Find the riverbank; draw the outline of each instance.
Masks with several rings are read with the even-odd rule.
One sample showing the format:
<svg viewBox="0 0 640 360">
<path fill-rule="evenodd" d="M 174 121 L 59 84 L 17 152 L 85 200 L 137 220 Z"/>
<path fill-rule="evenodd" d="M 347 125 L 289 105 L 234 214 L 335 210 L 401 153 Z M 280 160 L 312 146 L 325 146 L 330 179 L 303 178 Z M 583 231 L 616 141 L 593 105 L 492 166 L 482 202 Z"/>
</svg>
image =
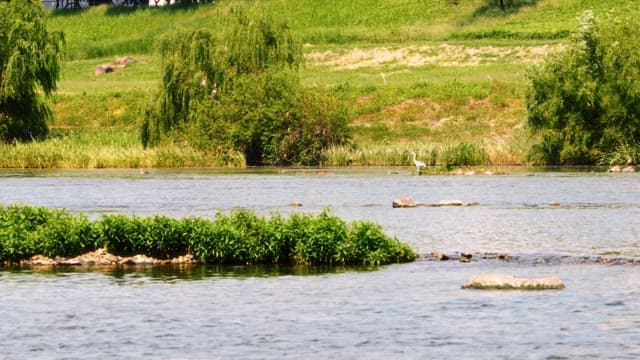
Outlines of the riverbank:
<svg viewBox="0 0 640 360">
<path fill-rule="evenodd" d="M 410 151 L 416 152 L 419 158 L 447 167 L 457 162 L 467 166 L 532 165 L 527 153 L 535 140 L 529 135 L 524 98 L 527 86 L 526 69 L 562 47 L 564 42 L 577 25 L 575 17 L 588 8 L 597 13 L 609 11 L 612 6 L 596 1 L 569 1 L 560 8 L 551 3 L 521 4 L 502 12 L 498 6 L 479 0 L 465 2 L 407 1 L 384 10 L 365 1 L 349 2 L 329 1 L 316 4 L 302 4 L 297 0 L 272 3 L 255 2 L 264 12 L 286 21 L 304 44 L 305 65 L 300 72 L 301 81 L 307 88 L 330 87 L 348 106 L 353 140 L 351 146 L 327 149 L 323 155 L 323 166 L 411 166 Z M 154 149 L 142 149 L 139 133 L 142 117 L 157 91 L 161 77 L 160 60 L 154 49 L 155 40 L 177 29 L 218 28 L 225 25 L 219 19 L 238 2 L 230 1 L 225 3 L 173 8 L 127 8 L 99 6 L 79 11 L 54 11 L 49 13 L 47 26 L 66 33 L 68 51 L 57 93 L 50 100 L 54 117 L 50 125 L 51 139 L 38 144 L 4 144 L 0 153 L 0 168 L 84 168 L 243 167 L 245 162 L 241 154 L 206 154 L 185 144 L 164 144 Z M 135 60 L 124 69 L 100 75 L 95 74 L 96 67 L 123 56 L 130 56 Z M 616 2 L 614 10 L 631 13 L 639 11 L 632 0 Z M 114 28 L 138 29 L 134 32 L 113 32 Z"/>
</svg>

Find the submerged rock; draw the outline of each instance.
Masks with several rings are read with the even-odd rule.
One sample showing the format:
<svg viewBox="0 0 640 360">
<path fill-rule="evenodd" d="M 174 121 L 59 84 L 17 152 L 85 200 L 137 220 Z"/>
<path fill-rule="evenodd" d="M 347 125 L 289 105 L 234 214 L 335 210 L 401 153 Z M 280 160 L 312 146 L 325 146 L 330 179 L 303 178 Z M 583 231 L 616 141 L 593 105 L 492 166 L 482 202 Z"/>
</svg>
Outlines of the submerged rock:
<svg viewBox="0 0 640 360">
<path fill-rule="evenodd" d="M 408 197 L 401 197 L 393 200 L 392 205 L 395 208 L 409 208 L 421 206 L 428 207 L 440 207 L 451 206 L 455 207 L 460 206 L 473 206 L 480 204 L 476 202 L 471 202 L 466 204 L 460 200 L 442 200 L 436 203 L 426 202 L 417 202 L 412 199 Z"/>
<path fill-rule="evenodd" d="M 462 201 L 458 200 L 442 200 L 436 205 L 441 206 L 463 206 L 464 204 Z"/>
<path fill-rule="evenodd" d="M 508 254 L 504 253 L 500 253 L 502 254 L 498 254 L 498 259 L 501 260 L 505 261 L 509 261 L 511 258 Z"/>
<path fill-rule="evenodd" d="M 492 289 L 509 290 L 513 289 L 518 290 L 536 290 L 559 289 L 564 288 L 564 285 L 560 279 L 555 277 L 541 278 L 517 278 L 511 275 L 495 274 L 483 274 L 470 278 L 461 288 L 486 289 Z"/>
</svg>

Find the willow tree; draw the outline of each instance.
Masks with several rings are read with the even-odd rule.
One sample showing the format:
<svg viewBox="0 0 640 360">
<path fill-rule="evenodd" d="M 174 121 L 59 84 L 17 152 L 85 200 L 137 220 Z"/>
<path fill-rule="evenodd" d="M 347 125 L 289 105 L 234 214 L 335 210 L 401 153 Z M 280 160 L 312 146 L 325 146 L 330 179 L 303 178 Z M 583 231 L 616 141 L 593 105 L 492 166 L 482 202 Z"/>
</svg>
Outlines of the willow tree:
<svg viewBox="0 0 640 360">
<path fill-rule="evenodd" d="M 45 23 L 45 16 L 39 0 L 13 0 L 9 2 L 0 2 L 0 140 L 7 141 L 38 139 L 48 135 L 47 119 L 51 116 L 50 110 L 42 98 L 42 94 L 48 96 L 55 90 L 60 73 L 63 56 L 64 38 L 62 32 L 48 32 Z"/>
<path fill-rule="evenodd" d="M 328 143 L 317 134 L 332 134 L 329 138 L 342 140 L 345 136 L 334 136 L 347 132 L 340 122 L 317 115 L 318 100 L 308 96 L 299 81 L 298 70 L 303 58 L 300 44 L 290 31 L 287 25 L 255 12 L 237 9 L 231 12 L 225 32 L 217 33 L 205 30 L 176 34 L 161 40 L 158 47 L 163 63 L 163 82 L 158 100 L 147 113 L 142 128 L 142 141 L 144 146 L 155 145 L 164 140 L 185 143 L 195 147 L 215 152 L 219 157 L 232 151 L 243 152 L 248 165 L 297 163 L 310 165 L 319 161 L 318 150 L 314 156 L 300 155 L 310 146 L 300 146 L 302 139 L 318 140 L 323 144 Z M 296 147 L 286 145 L 292 141 L 299 141 Z M 301 128 L 317 135 L 303 134 Z"/>
<path fill-rule="evenodd" d="M 163 81 L 159 102 L 154 110 L 147 115 L 143 128 L 143 145 L 156 145 L 163 135 L 189 121 L 190 113 L 197 104 L 207 100 L 215 100 L 224 95 L 233 85 L 234 79 L 239 76 L 264 72 L 270 68 L 296 67 L 302 59 L 301 49 L 284 24 L 277 24 L 263 16 L 247 15 L 244 10 L 234 9 L 230 21 L 229 31 L 221 35 L 204 29 L 173 34 L 163 37 L 158 43 L 158 50 L 163 62 Z"/>
</svg>

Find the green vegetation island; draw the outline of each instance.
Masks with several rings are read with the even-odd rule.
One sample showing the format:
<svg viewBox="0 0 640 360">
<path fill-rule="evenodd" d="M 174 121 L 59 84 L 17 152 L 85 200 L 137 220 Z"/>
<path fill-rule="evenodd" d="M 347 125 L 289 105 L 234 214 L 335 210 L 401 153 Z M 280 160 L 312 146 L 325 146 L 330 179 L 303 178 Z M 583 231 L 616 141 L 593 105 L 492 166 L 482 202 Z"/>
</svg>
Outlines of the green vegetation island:
<svg viewBox="0 0 640 360">
<path fill-rule="evenodd" d="M 40 1 L 0 1 L 0 168 L 122 168 L 293 166 L 413 166 L 415 157 L 433 168 L 448 170 L 469 166 L 568 165 L 634 166 L 640 159 L 640 34 L 635 22 L 640 10 L 635 0 L 608 2 L 593 0 L 390 0 L 264 1 L 226 0 L 196 4 L 186 0 L 170 6 L 120 6 L 94 3 L 83 9 L 44 9 Z"/>
<path fill-rule="evenodd" d="M 159 215 L 148 217 L 117 215 L 104 215 L 100 219 L 91 221 L 84 214 L 72 214 L 65 210 L 23 205 L 0 205 L 0 267 L 15 264 L 38 265 L 105 265 L 191 263 L 222 265 L 285 265 L 289 266 L 378 265 L 414 261 L 417 256 L 411 247 L 385 234 L 380 226 L 367 221 L 355 221 L 348 224 L 326 210 L 316 215 L 293 213 L 287 219 L 276 213 L 267 218 L 246 210 L 238 210 L 228 214 L 218 213 L 213 220 L 197 217 L 177 219 Z"/>
</svg>

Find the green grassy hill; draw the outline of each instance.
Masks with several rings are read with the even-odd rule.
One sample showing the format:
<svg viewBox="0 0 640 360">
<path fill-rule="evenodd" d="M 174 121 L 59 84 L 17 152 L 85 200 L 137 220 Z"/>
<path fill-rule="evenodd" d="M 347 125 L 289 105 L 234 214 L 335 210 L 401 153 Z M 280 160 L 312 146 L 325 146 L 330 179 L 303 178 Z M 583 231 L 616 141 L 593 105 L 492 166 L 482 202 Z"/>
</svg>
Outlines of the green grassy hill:
<svg viewBox="0 0 640 360">
<path fill-rule="evenodd" d="M 49 23 L 52 28 L 65 31 L 69 44 L 69 59 L 74 60 L 118 55 L 122 53 L 143 54 L 151 52 L 154 40 L 163 34 L 179 30 L 203 28 L 218 29 L 224 26 L 225 14 L 234 6 L 258 6 L 264 12 L 286 21 L 303 42 L 319 47 L 370 46 L 374 44 L 400 44 L 410 42 L 466 40 L 486 39 L 494 41 L 501 40 L 545 40 L 562 39 L 575 29 L 575 18 L 585 10 L 592 9 L 597 13 L 616 12 L 625 13 L 638 12 L 637 2 L 630 0 L 617 1 L 613 3 L 594 0 L 515 0 L 506 12 L 501 11 L 496 0 L 337 0 L 316 1 L 296 0 L 267 1 L 221 0 L 217 4 L 188 8 L 149 8 L 133 9 L 101 6 L 81 11 L 64 10 L 52 12 Z"/>
<path fill-rule="evenodd" d="M 423 158 L 434 152 L 454 149 L 460 144 L 470 144 L 485 150 L 487 165 L 523 164 L 531 141 L 528 137 L 523 97 L 526 86 L 526 68 L 550 52 L 558 50 L 577 26 L 576 17 L 589 8 L 602 17 L 608 12 L 629 14 L 640 12 L 635 0 L 623 0 L 613 3 L 594 0 L 517 0 L 503 13 L 495 0 L 331 0 L 319 1 L 297 0 L 220 0 L 216 3 L 186 8 L 177 7 L 135 9 L 101 6 L 77 11 L 61 10 L 48 12 L 48 25 L 51 29 L 64 31 L 68 44 L 67 58 L 58 92 L 52 100 L 55 118 L 51 126 L 54 139 L 49 142 L 14 147 L 6 151 L 0 161 L 1 167 L 97 167 L 214 166 L 222 164 L 182 147 L 143 150 L 137 139 L 137 129 L 148 102 L 152 99 L 160 81 L 160 60 L 153 50 L 155 41 L 166 33 L 205 27 L 215 31 L 224 27 L 226 15 L 234 6 L 257 6 L 263 11 L 287 22 L 304 44 L 306 63 L 301 74 L 306 86 L 337 86 L 342 96 L 349 101 L 353 118 L 354 146 L 327 151 L 327 165 L 341 165 L 349 160 L 362 165 L 410 165 L 409 151 L 414 150 Z M 94 75 L 95 67 L 125 54 L 137 60 L 126 69 L 103 75 Z"/>
</svg>

